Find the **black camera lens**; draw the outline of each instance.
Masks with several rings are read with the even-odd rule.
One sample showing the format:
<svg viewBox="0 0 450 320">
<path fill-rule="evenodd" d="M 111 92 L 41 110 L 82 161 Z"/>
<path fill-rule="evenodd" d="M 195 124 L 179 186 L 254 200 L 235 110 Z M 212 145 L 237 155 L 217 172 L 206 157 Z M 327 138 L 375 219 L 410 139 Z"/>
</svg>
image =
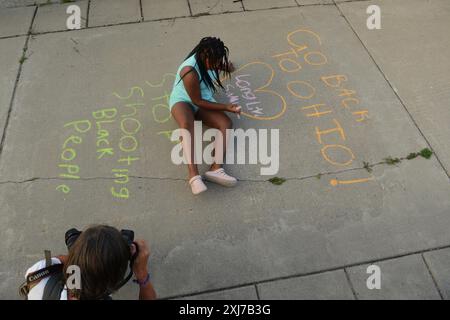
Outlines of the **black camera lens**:
<svg viewBox="0 0 450 320">
<path fill-rule="evenodd" d="M 78 237 L 81 233 L 82 232 L 74 228 L 72 228 L 65 233 L 65 243 L 68 249 L 70 249 Z"/>
<path fill-rule="evenodd" d="M 121 232 L 122 236 L 128 245 L 129 245 L 130 247 L 134 240 L 134 231 L 125 229 L 124 228 Z"/>
</svg>

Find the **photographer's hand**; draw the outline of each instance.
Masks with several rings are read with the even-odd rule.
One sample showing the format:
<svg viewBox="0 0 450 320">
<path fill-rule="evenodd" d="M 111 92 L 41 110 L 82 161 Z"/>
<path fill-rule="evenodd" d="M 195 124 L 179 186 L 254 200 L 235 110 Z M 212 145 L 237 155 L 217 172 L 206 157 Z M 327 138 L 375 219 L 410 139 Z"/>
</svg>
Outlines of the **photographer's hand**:
<svg viewBox="0 0 450 320">
<path fill-rule="evenodd" d="M 144 284 L 140 284 L 139 300 L 152 300 L 156 299 L 156 293 L 151 283 L 148 279 L 149 275 L 148 268 L 148 262 L 150 255 L 150 251 L 147 245 L 144 240 L 136 240 L 135 242 L 138 246 L 138 255 L 135 260 L 133 266 L 133 272 L 136 278 L 139 283 L 146 283 Z M 137 251 L 134 243 L 131 248 L 131 252 L 133 255 Z"/>
</svg>

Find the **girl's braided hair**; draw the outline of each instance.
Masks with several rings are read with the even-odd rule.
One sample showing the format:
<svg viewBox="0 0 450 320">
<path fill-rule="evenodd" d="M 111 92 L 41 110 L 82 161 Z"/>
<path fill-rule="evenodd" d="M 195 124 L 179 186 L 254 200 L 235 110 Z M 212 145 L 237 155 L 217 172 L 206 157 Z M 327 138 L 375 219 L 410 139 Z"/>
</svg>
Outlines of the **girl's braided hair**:
<svg viewBox="0 0 450 320">
<path fill-rule="evenodd" d="M 201 81 L 204 81 L 207 87 L 216 93 L 216 87 L 218 86 L 224 89 L 224 88 L 220 80 L 219 72 L 222 71 L 227 78 L 230 77 L 228 56 L 229 54 L 229 50 L 219 38 L 213 37 L 204 37 L 188 55 L 185 60 L 189 58 L 193 55 L 195 55 L 199 69 Z M 210 67 L 214 73 L 215 79 L 211 79 L 206 67 L 206 60 L 208 60 Z M 194 69 L 192 69 L 184 74 L 180 81 L 190 72 Z"/>
</svg>

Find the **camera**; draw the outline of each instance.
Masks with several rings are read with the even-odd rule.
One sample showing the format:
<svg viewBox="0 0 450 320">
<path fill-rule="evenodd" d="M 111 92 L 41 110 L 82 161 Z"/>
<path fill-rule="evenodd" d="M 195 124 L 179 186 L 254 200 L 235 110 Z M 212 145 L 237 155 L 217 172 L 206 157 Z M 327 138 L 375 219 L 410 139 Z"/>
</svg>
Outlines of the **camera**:
<svg viewBox="0 0 450 320">
<path fill-rule="evenodd" d="M 132 268 L 133 268 L 134 261 L 138 255 L 139 251 L 139 248 L 136 242 L 134 242 L 134 231 L 125 229 L 122 229 L 120 232 L 124 240 L 131 249 L 131 245 L 134 244 L 137 251 L 132 255 L 130 250 L 130 254 L 129 269 L 130 269 L 129 273 L 117 286 L 114 290 L 117 290 L 128 282 L 131 278 L 133 274 Z M 69 251 L 73 245 L 81 234 L 83 232 L 71 227 L 65 234 L 65 243 Z M 111 292 L 107 292 L 103 297 L 108 297 Z"/>
<path fill-rule="evenodd" d="M 82 231 L 80 231 L 75 228 L 72 228 L 65 232 L 65 243 L 68 249 L 70 250 L 70 249 L 78 238 L 81 235 Z M 126 243 L 130 246 L 133 244 L 134 240 L 134 231 L 125 229 L 122 229 L 120 232 L 122 236 Z M 137 245 L 135 242 L 135 244 L 137 250 Z"/>
</svg>

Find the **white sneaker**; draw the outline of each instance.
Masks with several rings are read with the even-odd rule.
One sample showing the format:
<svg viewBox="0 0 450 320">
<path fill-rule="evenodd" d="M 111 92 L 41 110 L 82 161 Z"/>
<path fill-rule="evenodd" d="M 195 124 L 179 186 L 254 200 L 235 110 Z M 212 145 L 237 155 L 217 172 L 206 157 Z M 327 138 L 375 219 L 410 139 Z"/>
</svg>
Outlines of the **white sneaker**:
<svg viewBox="0 0 450 320">
<path fill-rule="evenodd" d="M 205 174 L 205 179 L 212 182 L 222 185 L 222 186 L 231 187 L 235 186 L 237 183 L 237 179 L 225 173 L 225 171 L 222 167 L 218 169 L 213 171 L 207 171 Z"/>
<path fill-rule="evenodd" d="M 193 177 L 189 180 L 189 184 L 191 187 L 192 193 L 195 195 L 197 195 L 207 190 L 207 188 L 203 181 L 201 176 L 199 175 Z"/>
</svg>

